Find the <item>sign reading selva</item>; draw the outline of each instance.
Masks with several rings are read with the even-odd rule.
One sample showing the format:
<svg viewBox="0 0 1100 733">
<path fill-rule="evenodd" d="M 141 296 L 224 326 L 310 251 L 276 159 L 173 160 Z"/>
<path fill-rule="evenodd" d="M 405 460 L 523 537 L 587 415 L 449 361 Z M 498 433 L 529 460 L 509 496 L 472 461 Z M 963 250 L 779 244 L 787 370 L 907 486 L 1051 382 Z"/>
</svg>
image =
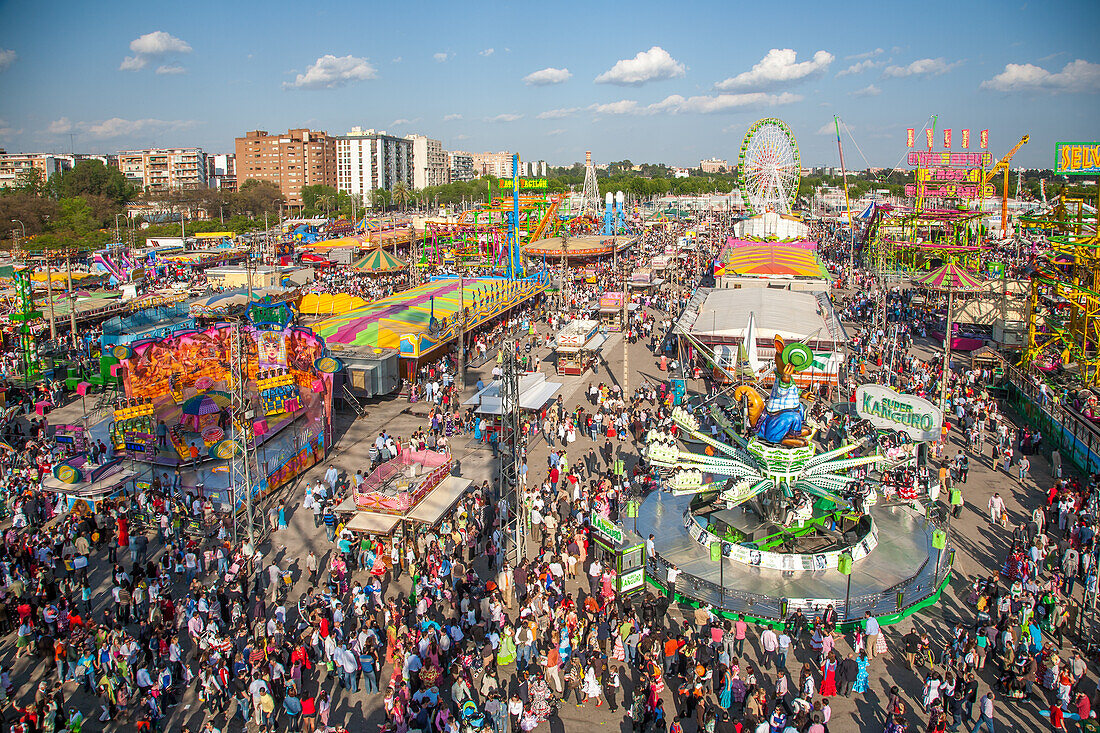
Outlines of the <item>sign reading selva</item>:
<svg viewBox="0 0 1100 733">
<path fill-rule="evenodd" d="M 939 438 L 942 425 L 943 415 L 942 411 L 930 402 L 914 395 L 901 394 L 885 386 L 872 384 L 858 386 L 855 397 L 856 415 L 870 421 L 876 428 L 893 430 L 906 433 L 915 441 L 932 441 Z"/>
<path fill-rule="evenodd" d="M 1100 175 L 1100 142 L 1057 142 L 1056 148 L 1055 175 Z"/>
</svg>

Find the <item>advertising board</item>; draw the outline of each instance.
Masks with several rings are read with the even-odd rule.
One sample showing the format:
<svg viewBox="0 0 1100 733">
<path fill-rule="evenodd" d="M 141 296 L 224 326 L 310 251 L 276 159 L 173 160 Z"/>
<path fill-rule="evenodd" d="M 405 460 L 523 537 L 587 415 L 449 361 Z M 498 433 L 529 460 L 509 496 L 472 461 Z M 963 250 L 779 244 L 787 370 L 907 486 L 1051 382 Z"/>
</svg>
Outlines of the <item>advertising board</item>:
<svg viewBox="0 0 1100 733">
<path fill-rule="evenodd" d="M 885 386 L 874 384 L 864 384 L 857 388 L 855 398 L 856 411 L 859 417 L 869 420 L 876 428 L 893 430 L 906 433 L 916 442 L 929 442 L 939 438 L 943 417 L 942 411 L 930 402 L 914 395 L 901 394 Z"/>
</svg>

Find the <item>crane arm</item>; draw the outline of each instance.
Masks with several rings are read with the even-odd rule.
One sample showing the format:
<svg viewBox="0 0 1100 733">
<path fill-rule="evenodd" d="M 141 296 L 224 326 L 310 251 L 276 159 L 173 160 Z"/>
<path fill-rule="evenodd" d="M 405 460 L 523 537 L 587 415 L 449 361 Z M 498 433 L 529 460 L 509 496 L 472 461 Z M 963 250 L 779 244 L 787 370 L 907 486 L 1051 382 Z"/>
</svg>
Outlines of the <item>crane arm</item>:
<svg viewBox="0 0 1100 733">
<path fill-rule="evenodd" d="M 998 161 L 986 172 L 982 182 L 983 185 L 989 183 L 996 174 L 1007 169 L 1011 160 L 1021 147 L 1029 142 L 1029 135 L 1025 134 L 1017 144 L 1004 156 Z"/>
</svg>

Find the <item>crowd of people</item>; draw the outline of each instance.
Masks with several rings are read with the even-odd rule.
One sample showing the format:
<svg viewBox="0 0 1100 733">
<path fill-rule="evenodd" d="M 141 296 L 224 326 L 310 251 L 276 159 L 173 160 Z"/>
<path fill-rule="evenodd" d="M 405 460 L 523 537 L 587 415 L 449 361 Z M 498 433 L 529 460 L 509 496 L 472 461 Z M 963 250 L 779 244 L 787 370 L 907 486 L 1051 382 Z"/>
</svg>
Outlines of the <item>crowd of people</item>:
<svg viewBox="0 0 1100 733">
<path fill-rule="evenodd" d="M 926 474 L 944 506 L 959 516 L 972 469 L 1005 470 L 1035 509 L 1021 520 L 996 493 L 980 510 L 1011 547 L 1000 573 L 973 579 L 966 599 L 974 614 L 937 638 L 929 627 L 905 626 L 892 650 L 874 617 L 842 634 L 833 609 L 763 625 L 709 608 L 677 609 L 666 594 L 646 591 L 625 598 L 592 529 L 594 516 L 620 520 L 626 499 L 646 492 L 656 477 L 633 448 L 648 429 L 667 424 L 672 398 L 668 383 L 644 378 L 626 394 L 613 375 L 591 375 L 576 405 L 561 399 L 524 416 L 519 506 L 489 480 L 473 486 L 437 524 L 394 541 L 353 535 L 334 508 L 364 481 L 369 468 L 328 466 L 306 484 L 302 503 L 278 498 L 267 510 L 270 538 L 265 547 L 233 540 L 231 523 L 205 497 L 186 494 L 167 477 L 127 496 L 72 513 L 64 499 L 43 491 L 41 482 L 66 455 L 46 420 L 31 414 L 37 397 L 10 390 L 0 461 L 0 485 L 11 522 L 0 545 L 0 626 L 14 649 L 0 671 L 0 694 L 9 727 L 21 733 L 80 731 L 86 720 L 151 730 L 219 731 L 238 726 L 262 731 L 355 729 L 372 710 L 391 732 L 531 731 L 573 706 L 619 714 L 636 733 L 828 732 L 837 697 L 863 696 L 876 707 L 858 712 L 861 729 L 881 725 L 887 733 L 993 728 L 1002 699 L 1039 698 L 1055 727 L 1072 715 L 1089 719 L 1098 703 L 1086 682 L 1087 654 L 1065 651 L 1066 637 L 1075 634 L 1085 593 L 1095 593 L 1096 480 L 1059 477 L 1048 488 L 1034 483 L 1026 463 L 1042 444 L 1041 435 L 1012 426 L 981 370 L 949 369 L 945 389 L 939 358 L 920 353 L 927 330 L 905 289 L 877 298 L 870 275 L 846 269 L 840 232 L 822 230 L 823 255 L 850 295 L 837 294 L 840 311 L 853 328 L 842 394 L 867 381 L 930 397 L 947 392 L 945 431 L 931 449 Z M 506 336 L 536 365 L 552 334 L 624 281 L 624 275 L 674 245 L 685 227 L 648 228 L 633 248 L 571 285 L 567 295 L 527 306 L 471 335 L 466 362 L 497 366 Z M 406 439 L 383 430 L 371 451 L 371 468 L 410 450 L 447 450 L 458 435 L 494 441 L 491 425 L 462 407 L 453 354 L 422 366 L 406 397 L 427 404 L 423 426 Z M 636 292 L 623 337 L 663 353 L 668 329 L 709 271 L 727 231 L 725 220 L 714 216 L 677 272 L 653 292 Z M 337 267 L 323 270 L 314 290 L 379 298 L 405 287 L 404 275 L 367 279 Z M 919 675 L 919 712 L 896 685 L 879 705 L 871 680 L 884 674 L 885 654 Z M 318 541 L 302 559 L 286 556 L 287 518 L 297 510 L 312 511 Z M 529 536 L 525 552 L 510 557 L 506 535 L 512 522 L 523 522 Z M 824 420 L 843 433 L 847 417 L 829 415 Z"/>
</svg>

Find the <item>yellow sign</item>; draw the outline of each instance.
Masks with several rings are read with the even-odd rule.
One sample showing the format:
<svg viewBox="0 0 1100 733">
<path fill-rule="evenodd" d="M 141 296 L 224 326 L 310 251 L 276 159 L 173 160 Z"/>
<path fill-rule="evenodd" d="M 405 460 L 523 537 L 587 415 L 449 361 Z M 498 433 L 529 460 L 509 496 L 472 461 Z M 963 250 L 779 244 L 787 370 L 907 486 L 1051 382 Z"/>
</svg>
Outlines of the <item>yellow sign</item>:
<svg viewBox="0 0 1100 733">
<path fill-rule="evenodd" d="M 546 179 L 520 179 L 518 187 L 522 190 L 531 190 L 533 189 L 544 190 L 548 188 L 548 184 Z M 513 179 L 501 179 L 498 186 L 502 189 L 511 189 L 513 185 Z"/>
<path fill-rule="evenodd" d="M 1055 175 L 1100 175 L 1100 142 L 1058 142 L 1056 147 Z"/>
</svg>

